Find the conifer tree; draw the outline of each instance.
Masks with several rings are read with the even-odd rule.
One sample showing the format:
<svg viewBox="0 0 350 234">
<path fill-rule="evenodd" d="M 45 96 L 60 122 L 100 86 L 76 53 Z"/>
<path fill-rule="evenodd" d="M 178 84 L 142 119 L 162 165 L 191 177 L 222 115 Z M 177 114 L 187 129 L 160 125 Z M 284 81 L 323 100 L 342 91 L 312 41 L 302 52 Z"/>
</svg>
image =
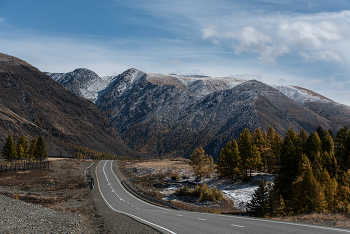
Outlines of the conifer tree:
<svg viewBox="0 0 350 234">
<path fill-rule="evenodd" d="M 325 133 L 323 128 L 319 125 L 316 129 L 315 131 L 318 135 L 319 136 L 321 141 L 323 141 L 325 137 Z"/>
<path fill-rule="evenodd" d="M 309 213 L 314 212 L 322 212 L 326 210 L 326 204 L 324 194 L 322 189 L 313 174 L 311 166 L 305 166 L 305 171 L 302 176 L 298 178 L 298 179 L 293 185 L 293 200 L 294 200 L 292 208 L 295 214 Z"/>
<path fill-rule="evenodd" d="M 335 135 L 332 129 L 329 129 L 328 131 L 334 142 L 335 136 Z"/>
<path fill-rule="evenodd" d="M 46 144 L 44 138 L 40 135 L 36 143 L 36 146 L 34 152 L 34 157 L 37 158 L 46 158 L 47 156 Z"/>
<path fill-rule="evenodd" d="M 191 165 L 196 176 L 201 180 L 203 174 L 204 175 L 208 175 L 213 169 L 213 160 L 212 156 L 209 156 L 207 155 L 202 147 L 197 147 L 191 156 L 190 159 L 191 160 L 190 165 Z"/>
<path fill-rule="evenodd" d="M 316 179 L 318 180 L 320 177 L 323 170 L 321 163 L 322 162 L 320 152 L 317 152 L 317 153 L 312 164 L 313 173 Z"/>
<path fill-rule="evenodd" d="M 304 129 L 302 129 L 299 134 L 298 137 L 299 142 L 299 146 L 303 149 L 305 147 L 308 137 L 308 135 Z"/>
<path fill-rule="evenodd" d="M 258 168 L 262 165 L 263 165 L 265 171 L 266 165 L 266 160 L 264 152 L 265 152 L 265 144 L 266 144 L 263 136 L 260 130 L 260 129 L 257 128 L 254 132 L 252 136 L 253 138 L 254 145 L 256 146 L 259 153 L 259 156 L 257 156 L 257 160 L 256 165 L 258 169 L 258 170 L 262 170 Z M 260 161 L 259 163 L 257 162 Z"/>
<path fill-rule="evenodd" d="M 290 127 L 287 131 L 286 136 L 286 137 L 289 136 L 293 143 L 294 147 L 297 147 L 299 142 L 297 141 L 299 141 L 298 136 Z"/>
<path fill-rule="evenodd" d="M 278 171 L 279 169 L 279 164 L 281 152 L 282 142 L 280 135 L 277 132 L 274 136 L 273 140 L 270 146 L 271 147 L 272 155 L 271 166 L 271 170 Z"/>
<path fill-rule="evenodd" d="M 217 168 L 221 175 L 222 176 L 229 176 L 231 179 L 233 176 L 237 176 L 236 177 L 240 175 L 241 160 L 238 149 L 238 146 L 235 140 L 231 141 L 233 142 L 228 142 L 225 146 L 220 152 L 220 155 L 218 159 L 216 164 Z"/>
<path fill-rule="evenodd" d="M 19 154 L 21 153 L 18 153 L 18 157 L 20 158 L 24 158 L 28 157 L 29 145 L 28 141 L 26 139 L 23 135 L 21 135 L 17 142 L 17 153 L 19 150 L 19 146 L 22 146 L 22 150 L 21 157 Z"/>
<path fill-rule="evenodd" d="M 269 187 L 267 186 L 267 182 L 264 181 L 262 176 L 258 184 L 258 187 L 253 194 L 252 197 L 251 201 L 247 204 L 247 211 L 252 214 L 256 216 L 262 217 L 267 214 L 269 213 Z"/>
<path fill-rule="evenodd" d="M 314 160 L 315 155 L 316 157 L 317 152 L 321 152 L 321 147 L 322 143 L 317 133 L 316 132 L 312 132 L 308 138 L 306 143 L 305 152 L 305 153 L 308 157 L 311 162 L 315 161 Z"/>
<path fill-rule="evenodd" d="M 293 183 L 298 174 L 298 167 L 299 161 L 298 159 L 296 150 L 290 137 L 286 136 L 283 142 L 281 149 L 280 164 L 279 169 L 277 175 L 275 179 L 275 187 L 280 195 L 282 195 L 285 200 L 290 192 L 290 190 Z"/>
<path fill-rule="evenodd" d="M 255 162 L 254 161 L 253 158 L 255 157 L 251 154 L 255 152 L 252 149 L 254 142 L 253 144 L 253 139 L 248 129 L 244 129 L 242 133 L 241 133 L 237 143 L 238 143 L 238 147 L 240 154 L 240 155 L 242 162 L 242 167 L 245 172 L 246 176 L 247 175 L 248 169 L 255 167 L 251 164 Z"/>
<path fill-rule="evenodd" d="M 325 152 L 330 153 L 334 151 L 334 143 L 333 139 L 327 130 L 325 131 L 325 135 L 322 142 L 322 151 Z"/>
<path fill-rule="evenodd" d="M 347 160 L 347 156 L 345 152 L 345 142 L 349 132 L 349 128 L 346 126 L 342 128 L 337 132 L 334 142 L 335 152 L 335 156 L 337 160 L 340 170 L 345 171 L 346 169 Z"/>
<path fill-rule="evenodd" d="M 35 154 L 36 144 L 37 140 L 35 139 L 34 138 L 31 142 L 28 152 L 28 156 L 32 158 L 34 158 Z"/>
<path fill-rule="evenodd" d="M 18 159 L 24 158 L 24 150 L 22 146 L 23 145 L 18 145 L 16 152 L 17 152 L 17 158 L 20 158 Z"/>
<path fill-rule="evenodd" d="M 8 162 L 9 161 L 16 158 L 17 156 L 16 147 L 15 149 L 15 144 L 14 142 L 11 134 L 9 134 L 6 140 L 6 142 L 2 150 L 2 153 L 3 157 L 7 158 Z"/>
</svg>

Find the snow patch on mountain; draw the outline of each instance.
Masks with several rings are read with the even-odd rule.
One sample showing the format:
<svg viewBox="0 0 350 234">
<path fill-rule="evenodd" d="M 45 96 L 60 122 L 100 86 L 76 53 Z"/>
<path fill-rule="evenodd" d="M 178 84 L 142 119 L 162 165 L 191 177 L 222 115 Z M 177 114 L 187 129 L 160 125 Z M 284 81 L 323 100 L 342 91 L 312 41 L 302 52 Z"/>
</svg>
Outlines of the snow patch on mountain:
<svg viewBox="0 0 350 234">
<path fill-rule="evenodd" d="M 304 89 L 301 89 L 290 86 L 284 85 L 268 85 L 270 86 L 274 88 L 275 88 L 288 97 L 298 102 L 298 103 L 303 104 L 307 102 L 316 102 L 327 103 L 331 102 L 329 99 L 323 98 L 320 96 L 313 95 L 313 94 Z"/>
</svg>

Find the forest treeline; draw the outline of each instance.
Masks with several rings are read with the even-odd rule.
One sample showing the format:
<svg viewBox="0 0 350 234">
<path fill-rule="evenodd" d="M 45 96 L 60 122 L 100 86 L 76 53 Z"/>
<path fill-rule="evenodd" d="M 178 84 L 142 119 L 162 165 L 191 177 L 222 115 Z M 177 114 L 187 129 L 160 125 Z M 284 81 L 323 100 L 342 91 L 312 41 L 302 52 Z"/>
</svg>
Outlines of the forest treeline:
<svg viewBox="0 0 350 234">
<path fill-rule="evenodd" d="M 85 159 L 104 160 L 131 160 L 131 158 L 125 156 L 121 156 L 113 155 L 108 153 L 104 153 L 94 150 L 88 149 L 90 148 L 78 146 L 70 143 L 67 144 L 72 147 L 74 149 L 74 153 L 71 155 L 75 158 L 80 159 Z"/>
<path fill-rule="evenodd" d="M 9 162 L 13 160 L 28 160 L 39 159 L 41 160 L 48 157 L 47 156 L 46 143 L 44 139 L 41 135 L 36 139 L 32 139 L 30 143 L 29 142 L 23 135 L 20 136 L 16 145 L 13 139 L 11 134 L 9 134 L 7 138 L 4 146 L 1 152 L 3 158 L 7 159 L 8 163 Z"/>
<path fill-rule="evenodd" d="M 248 210 L 257 215 L 287 215 L 317 212 L 350 212 L 350 132 L 347 126 L 343 127 L 335 135 L 332 129 L 324 130 L 319 126 L 316 130 L 308 135 L 303 128 L 298 134 L 291 129 L 288 130 L 283 140 L 277 132 L 271 126 L 267 133 L 257 129 L 251 134 L 247 128 L 241 133 L 239 139 L 228 142 L 221 151 L 215 166 L 222 177 L 239 177 L 248 178 L 252 170 L 277 174 L 273 184 L 269 184 L 263 181 L 260 182 L 259 188 L 254 195 Z"/>
</svg>

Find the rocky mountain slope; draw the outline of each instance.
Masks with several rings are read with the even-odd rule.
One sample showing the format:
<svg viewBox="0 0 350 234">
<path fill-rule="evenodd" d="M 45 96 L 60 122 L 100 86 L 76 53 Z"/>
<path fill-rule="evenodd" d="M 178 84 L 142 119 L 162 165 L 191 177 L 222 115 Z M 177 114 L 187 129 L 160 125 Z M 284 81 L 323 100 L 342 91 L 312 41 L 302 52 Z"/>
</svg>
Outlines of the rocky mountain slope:
<svg viewBox="0 0 350 234">
<path fill-rule="evenodd" d="M 73 151 L 66 143 L 68 142 L 77 145 L 120 155 L 128 155 L 138 157 L 142 155 L 132 150 L 124 145 L 115 128 L 110 122 L 99 110 L 92 102 L 80 97 L 56 82 L 33 66 L 17 58 L 4 54 L 0 54 L 0 148 L 2 148 L 8 134 L 12 134 L 16 140 L 22 134 L 28 139 L 37 138 L 40 134 L 44 136 L 47 144 L 48 154 L 51 156 L 68 155 Z"/>
<path fill-rule="evenodd" d="M 137 151 L 154 156 L 170 155 L 188 157 L 196 147 L 203 146 L 206 152 L 217 158 L 220 150 L 227 141 L 237 138 L 244 128 L 267 130 L 271 125 L 282 135 L 290 128 L 299 131 L 303 128 L 308 132 L 312 131 L 319 125 L 326 129 L 332 128 L 336 131 L 340 126 L 349 125 L 350 107 L 338 104 L 309 90 L 297 87 L 268 85 L 254 80 L 250 81 L 227 77 L 216 78 L 200 76 L 190 76 L 164 75 L 142 72 L 135 69 L 130 69 L 115 77 L 107 89 L 98 92 L 102 93 L 95 103 L 117 128 L 126 144 Z"/>
</svg>

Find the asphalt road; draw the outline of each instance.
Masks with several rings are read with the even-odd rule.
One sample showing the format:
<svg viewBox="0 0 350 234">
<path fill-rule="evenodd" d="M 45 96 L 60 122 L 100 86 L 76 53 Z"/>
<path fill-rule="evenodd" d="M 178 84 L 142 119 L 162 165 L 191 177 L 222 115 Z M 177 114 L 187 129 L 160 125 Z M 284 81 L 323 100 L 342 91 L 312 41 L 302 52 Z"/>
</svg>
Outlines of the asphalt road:
<svg viewBox="0 0 350 234">
<path fill-rule="evenodd" d="M 290 234 L 302 233 L 309 234 L 338 233 L 350 233 L 350 230 L 312 225 L 283 222 L 271 220 L 236 216 L 201 213 L 174 210 L 156 206 L 148 203 L 137 198 L 128 192 L 121 184 L 119 179 L 114 172 L 112 165 L 113 161 L 107 161 L 100 161 L 96 169 L 97 187 L 103 199 L 111 210 L 127 215 L 164 233 L 228 233 L 257 234 L 279 234 L 283 233 Z"/>
</svg>

